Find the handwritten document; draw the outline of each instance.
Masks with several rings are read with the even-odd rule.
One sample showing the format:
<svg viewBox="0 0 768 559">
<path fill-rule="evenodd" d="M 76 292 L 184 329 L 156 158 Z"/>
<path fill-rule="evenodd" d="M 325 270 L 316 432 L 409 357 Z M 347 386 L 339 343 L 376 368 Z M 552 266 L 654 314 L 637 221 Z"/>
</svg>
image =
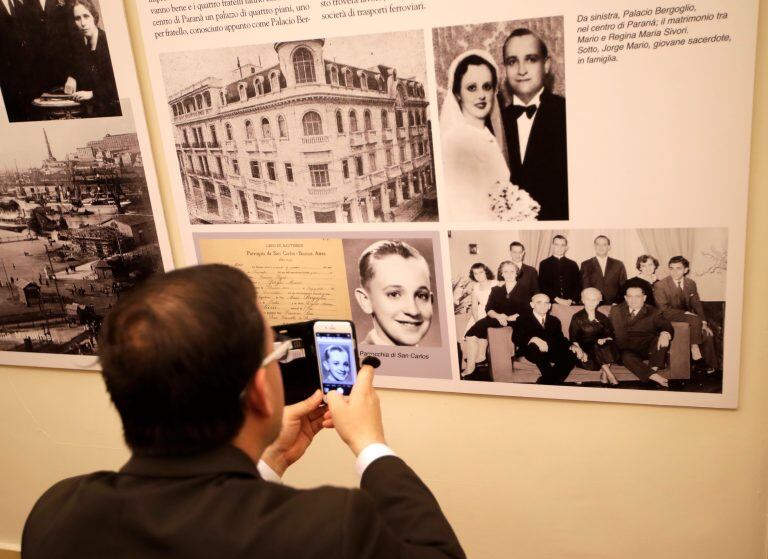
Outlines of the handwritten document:
<svg viewBox="0 0 768 559">
<path fill-rule="evenodd" d="M 274 325 L 313 319 L 351 319 L 349 291 L 346 278 L 342 243 L 341 239 L 254 239 L 198 238 L 200 261 L 206 263 L 223 263 L 242 269 L 252 280 L 256 286 L 259 300 L 269 319 Z"/>
</svg>

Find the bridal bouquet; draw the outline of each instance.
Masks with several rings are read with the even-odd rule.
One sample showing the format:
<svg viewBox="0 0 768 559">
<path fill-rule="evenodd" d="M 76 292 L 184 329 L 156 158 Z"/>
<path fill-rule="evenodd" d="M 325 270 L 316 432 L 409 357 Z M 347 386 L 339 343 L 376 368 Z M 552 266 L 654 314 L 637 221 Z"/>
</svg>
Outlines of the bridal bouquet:
<svg viewBox="0 0 768 559">
<path fill-rule="evenodd" d="M 509 183 L 504 186 L 499 188 L 498 193 L 489 193 L 489 198 L 491 211 L 499 221 L 530 221 L 536 219 L 541 208 L 539 203 L 534 200 L 528 192 L 511 183 Z"/>
</svg>

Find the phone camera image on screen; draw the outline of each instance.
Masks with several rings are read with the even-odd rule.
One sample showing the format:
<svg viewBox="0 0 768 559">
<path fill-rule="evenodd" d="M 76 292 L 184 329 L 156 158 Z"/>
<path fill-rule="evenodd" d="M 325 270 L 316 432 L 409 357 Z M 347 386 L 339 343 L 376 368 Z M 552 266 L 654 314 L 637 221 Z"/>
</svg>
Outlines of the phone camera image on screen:
<svg viewBox="0 0 768 559">
<path fill-rule="evenodd" d="M 357 372 L 354 354 L 354 343 L 351 333 L 345 333 L 315 332 L 315 339 L 319 366 L 324 394 L 334 390 L 342 389 L 343 393 L 348 395 L 355 381 Z"/>
</svg>

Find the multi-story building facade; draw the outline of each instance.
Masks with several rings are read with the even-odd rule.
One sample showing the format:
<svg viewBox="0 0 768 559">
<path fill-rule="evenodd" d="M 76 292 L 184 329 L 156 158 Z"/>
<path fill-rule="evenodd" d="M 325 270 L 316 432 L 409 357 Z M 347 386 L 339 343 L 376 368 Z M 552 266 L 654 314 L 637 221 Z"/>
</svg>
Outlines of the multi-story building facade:
<svg viewBox="0 0 768 559">
<path fill-rule="evenodd" d="M 421 212 L 424 195 L 434 188 L 426 97 L 422 83 L 411 79 L 398 79 L 396 69 L 381 65 L 362 69 L 323 58 L 324 39 L 275 43 L 279 63 L 266 69 L 251 64 L 239 65 L 231 82 L 210 76 L 168 97 L 175 128 L 177 156 L 192 221 L 212 223 L 337 223 L 409 220 Z"/>
</svg>

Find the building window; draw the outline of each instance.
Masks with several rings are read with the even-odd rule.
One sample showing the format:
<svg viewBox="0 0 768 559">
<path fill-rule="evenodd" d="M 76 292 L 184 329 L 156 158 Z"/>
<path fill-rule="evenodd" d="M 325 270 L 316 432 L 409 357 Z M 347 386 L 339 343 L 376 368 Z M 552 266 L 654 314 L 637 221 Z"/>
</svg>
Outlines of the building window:
<svg viewBox="0 0 768 559">
<path fill-rule="evenodd" d="M 239 83 L 238 89 L 240 101 L 244 101 L 247 100 L 247 96 L 246 89 L 245 85 L 241 83 L 240 85 Z"/>
<path fill-rule="evenodd" d="M 299 84 L 317 82 L 315 72 L 312 54 L 308 49 L 303 47 L 296 50 L 292 57 L 296 81 Z"/>
<path fill-rule="evenodd" d="M 288 137 L 288 133 L 286 121 L 283 115 L 279 115 L 278 118 L 278 126 L 280 138 L 286 138 Z"/>
<path fill-rule="evenodd" d="M 403 113 L 401 110 L 397 110 L 395 114 L 396 114 L 396 125 L 398 128 L 402 128 L 404 126 Z"/>
<path fill-rule="evenodd" d="M 387 149 L 386 152 L 386 162 L 387 166 L 392 166 L 394 163 L 393 157 L 393 153 L 391 149 Z"/>
<path fill-rule="evenodd" d="M 305 114 L 302 119 L 303 129 L 305 136 L 318 136 L 323 134 L 321 117 L 316 111 L 310 111 Z"/>
<path fill-rule="evenodd" d="M 412 111 L 409 111 L 408 114 L 408 124 L 409 126 L 413 126 L 415 124 L 414 119 L 414 115 Z"/>
<path fill-rule="evenodd" d="M 357 176 L 359 177 L 364 175 L 364 171 L 363 160 L 361 156 L 355 156 L 355 160 L 356 170 Z"/>
<path fill-rule="evenodd" d="M 223 170 L 222 161 L 221 157 L 216 156 L 218 157 L 214 158 L 216 159 L 217 169 L 219 175 L 223 175 Z"/>
<path fill-rule="evenodd" d="M 271 139 L 272 138 L 271 127 L 268 119 L 264 117 L 261 121 L 261 126 L 262 134 L 263 138 L 267 139 Z"/>
<path fill-rule="evenodd" d="M 400 144 L 399 146 L 399 150 L 400 160 L 402 162 L 406 161 L 405 145 L 404 144 Z"/>
<path fill-rule="evenodd" d="M 371 114 L 369 110 L 365 110 L 364 113 L 364 128 L 366 131 L 374 129 L 373 128 L 372 123 L 372 119 Z"/>
<path fill-rule="evenodd" d="M 388 129 L 389 127 L 388 113 L 386 110 L 382 110 L 381 115 L 381 119 L 382 129 Z"/>
<path fill-rule="evenodd" d="M 339 83 L 338 71 L 336 67 L 334 66 L 330 69 L 331 83 L 334 85 L 338 85 Z"/>
<path fill-rule="evenodd" d="M 263 87 L 261 81 L 257 80 L 255 80 L 254 85 L 255 90 L 257 95 L 260 96 L 264 94 Z"/>
<path fill-rule="evenodd" d="M 234 174 L 239 175 L 240 173 L 239 167 L 239 163 L 237 159 L 233 159 L 232 162 L 232 170 Z"/>
<path fill-rule="evenodd" d="M 258 161 L 250 161 L 251 174 L 253 178 L 260 179 L 261 177 L 261 172 L 260 165 Z"/>
<path fill-rule="evenodd" d="M 224 185 L 220 185 L 219 189 L 221 197 L 222 196 L 227 197 L 231 197 L 230 188 Z"/>
<path fill-rule="evenodd" d="M 349 169 L 349 163 L 347 159 L 343 159 L 342 162 L 342 171 L 343 177 L 344 179 L 348 179 L 350 178 Z"/>
<path fill-rule="evenodd" d="M 297 206 L 292 207 L 294 211 L 294 215 L 296 223 L 303 223 L 303 216 L 302 209 Z"/>
<path fill-rule="evenodd" d="M 250 120 L 246 120 L 245 123 L 245 127 L 246 139 L 254 139 L 255 135 L 254 132 L 254 128 L 252 123 Z"/>
<path fill-rule="evenodd" d="M 215 125 L 210 125 L 210 131 L 212 142 L 212 147 L 217 147 L 218 143 L 218 141 L 216 129 Z"/>
<path fill-rule="evenodd" d="M 229 142 L 233 140 L 232 127 L 231 123 L 227 122 L 225 125 L 225 130 L 226 138 Z"/>
<path fill-rule="evenodd" d="M 354 132 L 353 133 L 358 131 L 358 125 L 356 112 L 353 109 L 349 114 L 349 122 L 350 132 Z"/>
<path fill-rule="evenodd" d="M 372 172 L 377 170 L 376 153 L 374 152 L 370 152 L 369 155 L 369 163 L 370 171 Z"/>
<path fill-rule="evenodd" d="M 293 173 L 292 164 L 290 163 L 285 163 L 285 167 L 286 179 L 289 182 L 294 182 L 294 177 Z"/>
<path fill-rule="evenodd" d="M 267 172 L 269 180 L 274 181 L 278 180 L 277 179 L 275 164 L 274 162 L 267 162 Z"/>
<path fill-rule="evenodd" d="M 278 74 L 274 73 L 270 75 L 270 86 L 272 93 L 277 92 L 280 90 Z"/>
<path fill-rule="evenodd" d="M 266 204 L 270 204 L 272 199 L 268 196 L 266 196 L 254 193 L 253 197 L 256 202 L 261 202 Z"/>
<path fill-rule="evenodd" d="M 319 165 L 309 165 L 311 183 L 313 187 L 326 187 L 330 186 L 329 172 L 327 164 L 323 164 Z"/>
<path fill-rule="evenodd" d="M 337 131 L 340 135 L 344 133 L 343 121 L 342 114 L 340 110 L 336 110 L 336 121 Z"/>
<path fill-rule="evenodd" d="M 367 75 L 363 72 L 361 72 L 360 77 L 361 84 L 361 88 L 364 92 L 368 90 L 368 82 Z"/>
</svg>

